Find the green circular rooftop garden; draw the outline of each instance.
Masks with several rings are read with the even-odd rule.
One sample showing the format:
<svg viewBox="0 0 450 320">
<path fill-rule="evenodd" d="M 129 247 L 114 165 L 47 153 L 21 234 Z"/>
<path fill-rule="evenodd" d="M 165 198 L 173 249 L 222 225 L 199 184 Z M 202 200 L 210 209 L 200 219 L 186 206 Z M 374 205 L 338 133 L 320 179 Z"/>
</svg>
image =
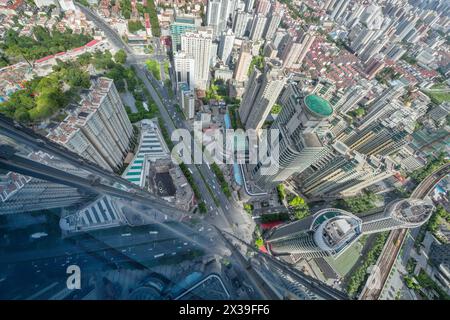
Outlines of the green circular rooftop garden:
<svg viewBox="0 0 450 320">
<path fill-rule="evenodd" d="M 304 98 L 305 105 L 306 105 L 310 112 L 319 117 L 327 117 L 333 114 L 333 110 L 329 102 L 322 98 L 316 95 L 312 94 L 313 95 L 309 95 Z"/>
</svg>

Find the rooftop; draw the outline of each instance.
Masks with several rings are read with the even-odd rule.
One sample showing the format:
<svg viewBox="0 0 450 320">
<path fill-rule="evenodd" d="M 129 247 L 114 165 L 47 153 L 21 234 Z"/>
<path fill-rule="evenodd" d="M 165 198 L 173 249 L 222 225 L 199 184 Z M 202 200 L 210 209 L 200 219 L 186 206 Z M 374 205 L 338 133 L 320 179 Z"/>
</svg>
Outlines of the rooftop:
<svg viewBox="0 0 450 320">
<path fill-rule="evenodd" d="M 356 217 L 352 214 L 343 210 L 330 208 L 328 209 L 324 209 L 315 214 L 315 220 L 312 225 L 312 229 L 317 228 L 314 234 L 314 240 L 318 246 L 325 250 L 333 252 L 333 254 L 338 254 L 342 252 L 347 248 L 349 243 L 353 242 L 361 233 L 361 220 Z"/>
<path fill-rule="evenodd" d="M 108 94 L 113 83 L 113 80 L 102 77 L 92 82 L 92 85 L 86 96 L 82 101 L 77 109 L 63 120 L 57 127 L 50 131 L 46 137 L 53 141 L 64 145 L 71 139 L 73 134 L 86 124 L 92 115 L 97 112 L 107 94 Z"/>
<path fill-rule="evenodd" d="M 329 102 L 322 98 L 316 95 L 312 94 L 307 96 L 304 99 L 305 104 L 308 108 L 310 112 L 311 112 L 315 115 L 322 118 L 330 116 L 333 112 L 333 110 Z"/>
<path fill-rule="evenodd" d="M 395 201 L 386 207 L 386 211 L 390 213 L 394 218 L 399 220 L 405 223 L 415 225 L 421 225 L 427 221 L 430 217 L 434 211 L 435 207 L 430 203 L 417 199 L 401 199 L 403 200 Z"/>
</svg>

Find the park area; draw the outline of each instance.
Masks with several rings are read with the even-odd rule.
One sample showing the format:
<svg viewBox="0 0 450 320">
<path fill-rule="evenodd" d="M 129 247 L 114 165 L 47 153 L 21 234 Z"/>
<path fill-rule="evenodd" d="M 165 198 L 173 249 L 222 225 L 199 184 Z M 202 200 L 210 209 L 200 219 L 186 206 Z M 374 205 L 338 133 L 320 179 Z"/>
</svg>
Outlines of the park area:
<svg viewBox="0 0 450 320">
<path fill-rule="evenodd" d="M 431 90 L 427 91 L 426 93 L 434 103 L 439 105 L 440 104 L 444 102 L 450 102 L 450 87 L 444 83 L 439 83 L 441 84 L 436 84 L 431 87 Z"/>
<path fill-rule="evenodd" d="M 363 246 L 359 241 L 358 241 L 353 244 L 343 253 L 336 259 L 329 257 L 324 258 L 336 272 L 340 277 L 344 277 L 352 268 L 355 264 L 360 256 Z"/>
</svg>

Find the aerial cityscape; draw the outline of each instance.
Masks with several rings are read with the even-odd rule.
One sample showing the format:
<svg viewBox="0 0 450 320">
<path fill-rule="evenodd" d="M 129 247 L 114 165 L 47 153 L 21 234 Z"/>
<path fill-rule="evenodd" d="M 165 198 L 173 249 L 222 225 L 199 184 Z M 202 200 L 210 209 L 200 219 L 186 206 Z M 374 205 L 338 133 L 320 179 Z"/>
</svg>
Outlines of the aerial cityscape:
<svg viewBox="0 0 450 320">
<path fill-rule="evenodd" d="M 0 300 L 450 300 L 450 2 L 446 0 L 0 0 Z M 268 312 L 249 308 L 248 313 Z"/>
</svg>

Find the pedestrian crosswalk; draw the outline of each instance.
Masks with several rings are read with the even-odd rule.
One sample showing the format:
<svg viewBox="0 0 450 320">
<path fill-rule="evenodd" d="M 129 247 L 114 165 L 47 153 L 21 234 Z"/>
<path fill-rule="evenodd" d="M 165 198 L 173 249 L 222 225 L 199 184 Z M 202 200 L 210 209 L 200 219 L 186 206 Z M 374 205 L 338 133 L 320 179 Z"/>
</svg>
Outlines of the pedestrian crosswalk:
<svg viewBox="0 0 450 320">
<path fill-rule="evenodd" d="M 80 228 L 83 228 L 96 226 L 116 224 L 120 224 L 122 220 L 120 215 L 108 196 L 103 196 L 89 206 L 77 212 L 78 218 L 78 222 L 77 226 Z"/>
</svg>

